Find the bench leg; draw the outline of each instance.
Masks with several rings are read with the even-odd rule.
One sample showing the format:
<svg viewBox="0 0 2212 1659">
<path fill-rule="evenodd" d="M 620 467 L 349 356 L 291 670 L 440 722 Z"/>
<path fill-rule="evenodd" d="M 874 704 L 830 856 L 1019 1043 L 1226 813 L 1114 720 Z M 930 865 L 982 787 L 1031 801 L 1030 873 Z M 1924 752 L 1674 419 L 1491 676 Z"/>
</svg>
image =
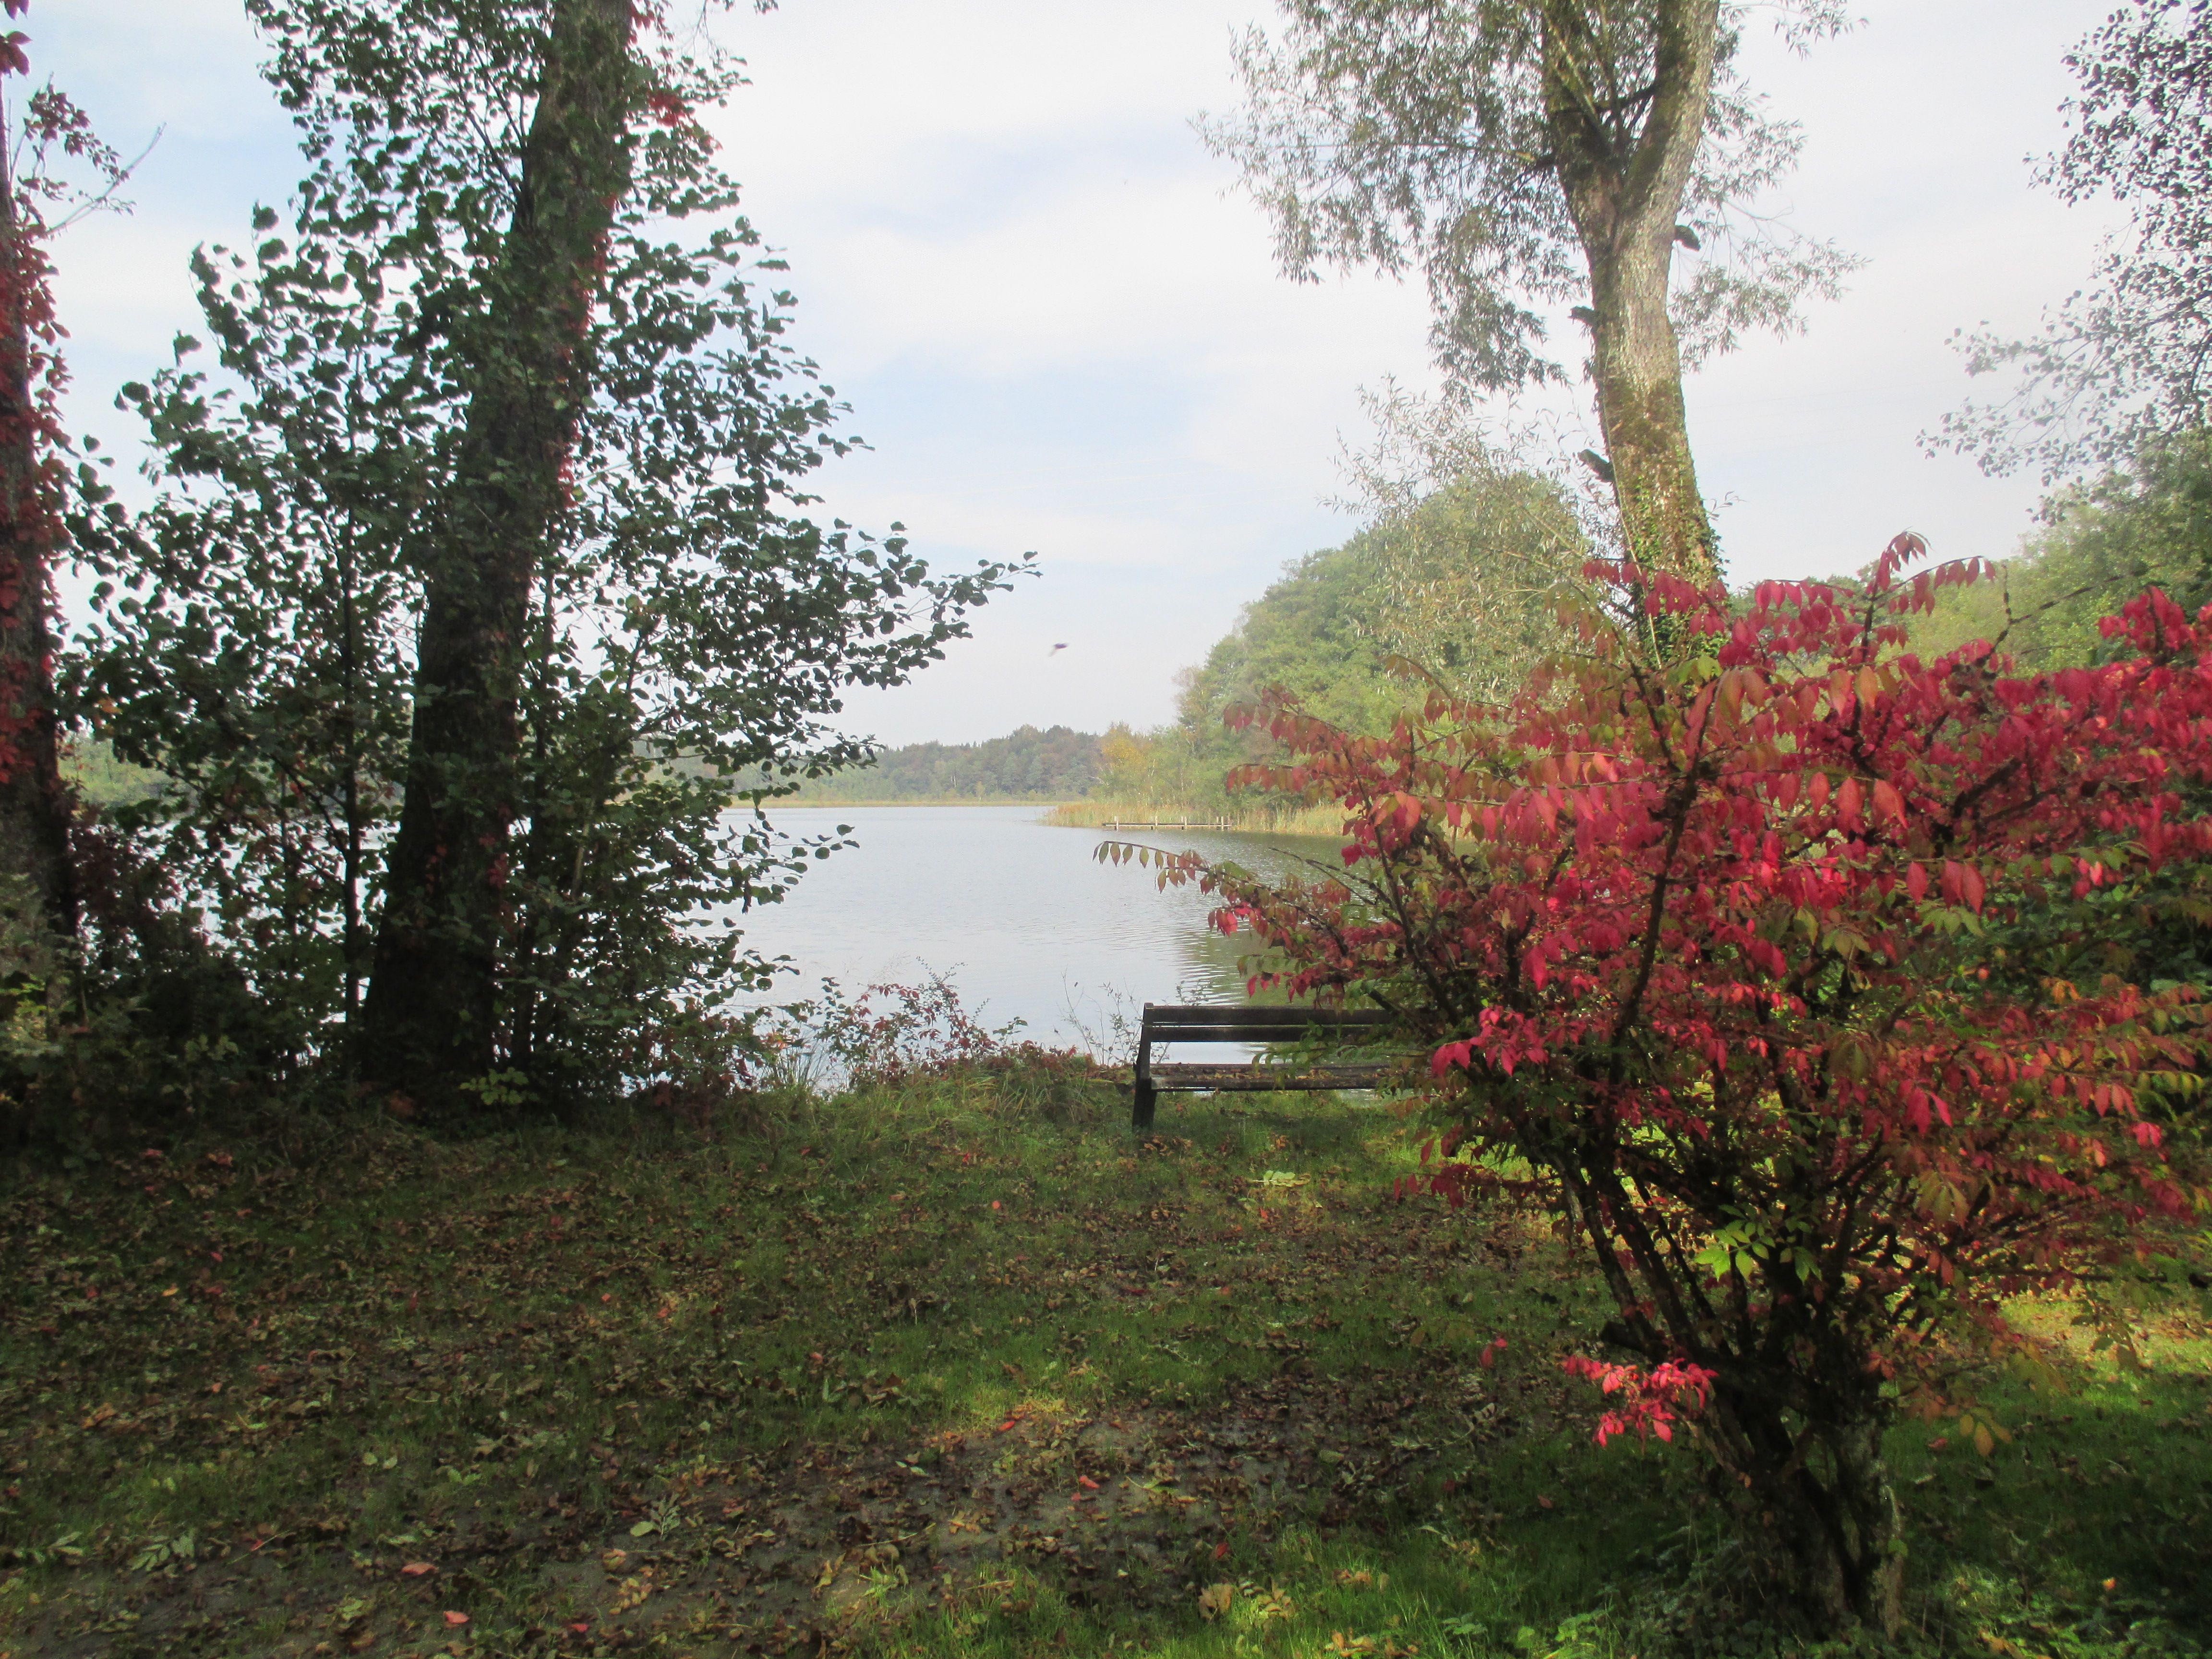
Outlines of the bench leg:
<svg viewBox="0 0 2212 1659">
<path fill-rule="evenodd" d="M 1149 1080 L 1139 1078 L 1134 1084 L 1132 1123 L 1133 1129 L 1140 1133 L 1150 1130 L 1153 1124 L 1158 1092 Z"/>
</svg>

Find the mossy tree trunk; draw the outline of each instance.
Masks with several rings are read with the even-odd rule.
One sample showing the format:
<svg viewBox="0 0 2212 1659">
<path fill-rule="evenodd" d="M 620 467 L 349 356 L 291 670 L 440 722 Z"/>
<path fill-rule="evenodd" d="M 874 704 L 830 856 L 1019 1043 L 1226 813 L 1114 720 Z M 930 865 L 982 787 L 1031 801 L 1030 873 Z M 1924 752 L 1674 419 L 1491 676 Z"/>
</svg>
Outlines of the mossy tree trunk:
<svg viewBox="0 0 2212 1659">
<path fill-rule="evenodd" d="M 566 472 L 580 412 L 592 392 L 587 342 L 613 211 L 629 182 L 629 120 L 642 83 L 632 52 L 632 0 L 556 0 L 538 104 L 525 149 L 512 222 L 464 356 L 476 378 L 454 474 L 430 548 L 405 798 L 392 854 L 358 1058 L 365 1076 L 436 1114 L 462 1104 L 461 1087 L 495 1067 L 500 968 L 511 915 L 506 895 L 520 773 L 520 696 L 527 661 L 532 589 L 566 502 Z"/>
<path fill-rule="evenodd" d="M 1607 79 L 1595 70 L 1609 52 L 1600 21 L 1581 0 L 1547 0 L 1542 9 L 1542 63 L 1547 124 L 1571 218 L 1588 261 L 1593 303 L 1580 317 L 1592 334 L 1590 366 L 1607 456 L 1629 550 L 1644 566 L 1704 581 L 1718 576 L 1717 544 L 1697 483 L 1682 392 L 1680 346 L 1668 310 L 1668 287 L 1679 214 L 1693 172 L 1714 77 L 1719 0 L 1660 0 L 1651 8 L 1655 51 L 1651 83 L 1622 96 L 1601 94 Z M 1622 102 L 1644 106 L 1644 120 L 1628 137 Z"/>
<path fill-rule="evenodd" d="M 41 449 L 48 425 L 35 383 L 34 325 L 47 314 L 46 270 L 42 250 L 18 201 L 6 145 L 0 145 L 0 873 L 20 878 L 49 932 L 64 937 L 76 932 L 77 899 L 69 842 L 70 802 L 58 769 L 58 733 L 52 676 L 52 570 L 56 520 Z"/>
</svg>

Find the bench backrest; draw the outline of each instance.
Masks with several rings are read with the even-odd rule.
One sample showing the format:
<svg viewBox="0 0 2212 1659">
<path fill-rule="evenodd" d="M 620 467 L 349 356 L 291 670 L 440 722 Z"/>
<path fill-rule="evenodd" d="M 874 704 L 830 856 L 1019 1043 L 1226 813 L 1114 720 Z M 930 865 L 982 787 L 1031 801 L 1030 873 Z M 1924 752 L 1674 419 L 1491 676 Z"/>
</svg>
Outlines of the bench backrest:
<svg viewBox="0 0 2212 1659">
<path fill-rule="evenodd" d="M 1154 1043 L 1218 1042 L 1263 1042 L 1295 1041 L 1312 1031 L 1346 1032 L 1386 1030 L 1395 1023 L 1393 1015 L 1380 1010 L 1340 1011 L 1285 1006 L 1249 1006 L 1146 1004 L 1140 1028 L 1140 1047 L 1147 1049 Z"/>
</svg>

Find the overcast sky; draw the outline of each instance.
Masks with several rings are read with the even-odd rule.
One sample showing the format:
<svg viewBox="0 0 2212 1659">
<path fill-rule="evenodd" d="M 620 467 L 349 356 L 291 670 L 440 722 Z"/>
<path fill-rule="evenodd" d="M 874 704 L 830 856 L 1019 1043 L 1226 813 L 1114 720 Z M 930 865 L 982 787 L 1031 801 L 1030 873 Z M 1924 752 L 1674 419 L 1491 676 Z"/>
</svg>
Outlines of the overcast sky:
<svg viewBox="0 0 2212 1659">
<path fill-rule="evenodd" d="M 872 447 L 824 480 L 835 510 L 870 527 L 902 520 L 927 557 L 947 567 L 1036 550 L 1044 574 L 995 603 L 946 659 L 904 689 L 854 697 L 848 723 L 890 742 L 978 740 L 1030 723 L 1155 725 L 1171 714 L 1175 670 L 1196 660 L 1291 558 L 1341 540 L 1354 525 L 1327 508 L 1340 437 L 1359 440 L 1358 389 L 1388 376 L 1428 381 L 1422 292 L 1369 277 L 1294 287 L 1277 274 L 1267 224 L 1190 131 L 1194 113 L 1231 106 L 1231 32 L 1270 13 L 1256 0 L 788 0 L 766 17 L 740 9 L 718 26 L 754 81 L 715 122 L 757 226 L 790 259 L 801 348 L 817 360 Z M 1900 528 L 1919 529 L 1944 556 L 2007 554 L 2029 524 L 2033 480 L 1984 478 L 1965 459 L 1923 457 L 1914 441 L 1968 391 L 1948 337 L 1985 320 L 2021 331 L 2087 276 L 2110 212 L 2067 208 L 2032 188 L 2027 159 L 2058 142 L 2064 52 L 2107 9 L 2080 0 L 1868 0 L 1859 29 L 1796 60 L 1755 29 L 1748 58 L 1779 113 L 1803 122 L 1808 151 L 1785 201 L 1795 222 L 1869 258 L 1839 304 L 1814 306 L 1805 336 L 1758 342 L 1691 382 L 1692 433 L 1734 580 L 1828 573 L 1862 564 Z M 280 201 L 298 168 L 289 126 L 254 73 L 258 51 L 235 0 L 33 0 L 31 52 L 126 152 L 163 133 L 132 187 L 137 212 L 78 226 L 60 249 L 62 316 L 75 337 L 72 422 L 127 443 L 113 389 L 166 360 L 173 335 L 196 324 L 184 264 L 196 241 L 243 239 L 255 200 Z"/>
</svg>

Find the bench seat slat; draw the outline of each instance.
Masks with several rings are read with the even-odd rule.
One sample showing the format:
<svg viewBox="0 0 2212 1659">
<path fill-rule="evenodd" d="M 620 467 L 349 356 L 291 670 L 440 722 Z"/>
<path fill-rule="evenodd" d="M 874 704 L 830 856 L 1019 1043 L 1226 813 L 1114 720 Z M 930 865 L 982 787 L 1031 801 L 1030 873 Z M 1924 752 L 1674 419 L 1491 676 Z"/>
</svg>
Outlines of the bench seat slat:
<svg viewBox="0 0 2212 1659">
<path fill-rule="evenodd" d="M 1158 1092 L 1352 1090 L 1373 1088 L 1401 1069 L 1394 1065 L 1333 1065 L 1306 1066 L 1182 1064 L 1158 1064 L 1149 1068 L 1152 1087 Z"/>
<path fill-rule="evenodd" d="M 1158 1048 L 1177 1043 L 1192 1044 L 1205 1042 L 1218 1043 L 1233 1042 L 1279 1043 L 1291 1042 L 1306 1034 L 1278 1027 L 1243 1026 L 1210 1028 L 1203 1032 L 1154 1030 L 1150 1035 L 1150 1046 Z"/>
</svg>

